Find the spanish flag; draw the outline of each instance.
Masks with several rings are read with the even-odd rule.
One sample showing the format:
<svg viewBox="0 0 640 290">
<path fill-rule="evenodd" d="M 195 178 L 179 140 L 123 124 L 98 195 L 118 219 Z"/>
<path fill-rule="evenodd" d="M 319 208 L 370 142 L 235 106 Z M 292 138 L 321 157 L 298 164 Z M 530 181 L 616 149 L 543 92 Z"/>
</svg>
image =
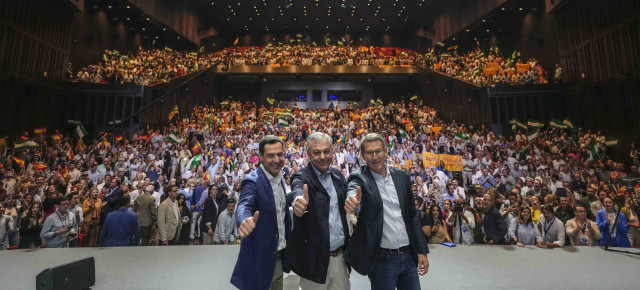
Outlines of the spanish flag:
<svg viewBox="0 0 640 290">
<path fill-rule="evenodd" d="M 75 154 L 74 156 L 73 150 L 69 150 L 69 155 L 68 153 L 69 161 L 70 161 L 74 160 Z"/>
<path fill-rule="evenodd" d="M 66 178 L 68 175 L 69 177 L 69 166 L 67 165 L 64 170 L 62 176 Z"/>
<path fill-rule="evenodd" d="M 151 138 L 149 136 L 145 135 L 143 136 L 142 137 L 141 135 L 140 140 L 145 141 L 149 140 Z"/>
<path fill-rule="evenodd" d="M 34 129 L 34 134 L 44 134 L 46 132 L 46 128 L 36 128 L 38 129 Z"/>
<path fill-rule="evenodd" d="M 225 146 L 230 148 L 232 145 L 233 144 L 229 141 L 226 141 Z"/>
<path fill-rule="evenodd" d="M 116 142 L 120 142 L 123 138 L 123 137 L 121 134 L 120 136 L 116 136 L 115 139 Z"/>
<path fill-rule="evenodd" d="M 13 159 L 16 163 L 17 164 L 22 167 L 26 166 L 25 165 L 25 163 L 23 159 L 18 158 L 14 156 Z"/>
<path fill-rule="evenodd" d="M 56 141 L 57 141 L 61 140 L 62 136 L 61 134 L 57 134 L 53 136 L 53 140 Z"/>
<path fill-rule="evenodd" d="M 179 105 L 175 105 L 170 112 L 168 116 L 169 120 L 172 120 L 174 116 L 178 114 L 179 113 L 178 106 Z"/>
<path fill-rule="evenodd" d="M 34 163 L 33 165 L 33 169 L 36 170 L 44 170 L 48 169 L 48 166 L 41 164 Z"/>
<path fill-rule="evenodd" d="M 279 134 L 278 138 L 279 137 L 281 140 L 285 141 L 283 140 L 286 140 L 287 136 L 283 134 Z"/>
<path fill-rule="evenodd" d="M 202 148 L 200 144 L 198 143 L 200 142 L 196 142 L 192 148 L 191 147 L 192 151 L 192 154 L 195 155 L 196 155 L 202 152 Z"/>
<path fill-rule="evenodd" d="M 208 182 L 206 181 L 211 181 L 210 175 L 208 170 L 207 169 L 204 175 L 203 181 Z"/>
<path fill-rule="evenodd" d="M 363 128 L 361 128 L 357 130 L 356 133 L 358 136 L 362 135 L 365 131 L 365 129 Z"/>
</svg>

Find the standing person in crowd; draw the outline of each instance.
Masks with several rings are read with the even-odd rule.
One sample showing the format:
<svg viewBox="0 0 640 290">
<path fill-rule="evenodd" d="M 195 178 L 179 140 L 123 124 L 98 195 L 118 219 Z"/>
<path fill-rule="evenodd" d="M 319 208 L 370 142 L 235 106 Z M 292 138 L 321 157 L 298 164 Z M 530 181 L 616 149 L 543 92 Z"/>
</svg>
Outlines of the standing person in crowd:
<svg viewBox="0 0 640 290">
<path fill-rule="evenodd" d="M 70 194 L 69 205 L 69 212 L 70 212 L 75 215 L 75 221 L 79 224 L 75 226 L 79 229 L 83 224 L 83 211 L 82 206 L 80 203 L 80 196 L 78 192 L 73 192 Z M 69 247 L 77 247 L 78 245 L 78 235 L 76 235 L 69 243 Z"/>
<path fill-rule="evenodd" d="M 13 230 L 13 226 L 12 217 L 9 215 L 5 214 L 5 208 L 4 203 L 0 203 L 0 250 L 7 250 L 9 247 L 8 235 L 7 233 L 12 230 Z"/>
<path fill-rule="evenodd" d="M 555 211 L 552 205 L 544 205 L 542 208 L 542 215 L 537 225 L 540 232 L 542 236 L 543 242 L 544 247 L 548 248 L 552 248 L 563 247 L 565 244 L 565 226 L 562 221 L 556 218 L 554 214 Z"/>
<path fill-rule="evenodd" d="M 349 271 L 343 256 L 344 248 L 348 243 L 349 237 L 346 215 L 344 208 L 347 189 L 347 182 L 339 169 L 331 167 L 333 153 L 332 138 L 323 132 L 316 132 L 308 135 L 306 145 L 310 163 L 292 176 L 292 191 L 287 195 L 288 203 L 293 205 L 295 215 L 291 241 L 287 248 L 287 260 L 292 270 L 300 276 L 300 288 L 305 289 L 350 289 Z"/>
<path fill-rule="evenodd" d="M 193 193 L 191 197 L 191 208 L 192 214 L 190 228 L 190 238 L 194 243 L 197 239 L 201 244 L 203 237 L 201 229 L 202 219 L 202 212 L 203 210 L 202 205 L 208 196 L 206 190 L 207 188 L 203 182 L 202 178 L 196 178 L 196 184 L 197 184 L 193 190 Z M 203 202 L 201 203 L 201 199 Z"/>
<path fill-rule="evenodd" d="M 177 244 L 179 233 L 182 225 L 179 219 L 178 205 L 176 201 L 178 190 L 178 185 L 172 185 L 167 188 L 170 197 L 163 201 L 158 208 L 158 225 L 159 241 L 164 245 L 173 245 Z"/>
<path fill-rule="evenodd" d="M 177 196 L 178 210 L 180 219 L 181 227 L 179 234 L 177 245 L 189 245 L 189 224 L 191 213 L 187 205 L 186 200 L 186 195 L 180 192 Z"/>
<path fill-rule="evenodd" d="M 420 225 L 419 214 L 415 208 L 411 191 L 409 177 L 406 173 L 386 165 L 387 155 L 387 147 L 384 138 L 376 133 L 369 133 L 361 140 L 360 151 L 366 163 L 349 176 L 348 197 L 345 203 L 346 213 L 354 213 L 361 206 L 356 226 L 345 253 L 345 259 L 358 273 L 368 276 L 372 289 L 420 289 L 419 279 L 418 275 L 426 275 L 429 265 L 427 255 L 429 251 Z"/>
<path fill-rule="evenodd" d="M 227 207 L 218 217 L 215 233 L 213 237 L 214 243 L 227 245 L 230 244 L 234 244 L 239 241 L 239 237 L 235 223 L 235 211 L 236 201 L 233 197 L 227 199 Z"/>
<path fill-rule="evenodd" d="M 116 178 L 111 178 L 109 185 L 109 194 L 102 197 L 103 206 L 102 211 L 102 219 L 105 219 L 108 214 L 118 209 L 118 203 L 122 195 L 124 195 L 124 190 L 120 186 L 120 181 Z M 104 220 L 101 221 L 104 222 Z"/>
<path fill-rule="evenodd" d="M 96 247 L 97 245 L 99 232 L 98 231 L 100 216 L 101 216 L 102 200 L 97 198 L 98 194 L 98 188 L 92 188 L 89 195 L 83 202 L 82 207 L 83 207 L 84 219 L 82 230 L 83 236 L 83 247 Z"/>
<path fill-rule="evenodd" d="M 627 235 L 629 239 L 631 247 L 640 247 L 640 221 L 638 217 L 638 210 L 640 210 L 633 205 L 631 198 L 628 198 L 625 204 L 625 207 L 621 210 L 627 218 L 627 226 L 628 228 Z M 637 194 L 635 193 L 629 193 L 632 194 Z"/>
<path fill-rule="evenodd" d="M 600 229 L 596 223 L 587 219 L 587 208 L 581 204 L 575 206 L 575 218 L 568 220 L 565 225 L 566 231 L 566 235 L 570 237 L 572 246 L 598 246 L 598 241 L 601 237 Z"/>
<path fill-rule="evenodd" d="M 484 216 L 482 221 L 484 230 L 484 242 L 488 244 L 495 244 L 500 245 L 505 244 L 505 236 L 507 232 L 507 227 L 502 217 L 499 212 L 495 207 L 495 199 L 493 195 L 489 194 L 485 194 L 482 201 L 483 207 Z"/>
<path fill-rule="evenodd" d="M 119 209 L 107 215 L 106 220 L 101 228 L 99 241 L 101 247 L 112 247 L 133 246 L 137 246 L 140 244 L 141 234 L 138 217 L 135 213 L 129 210 L 130 204 L 130 197 L 127 195 L 123 195 L 118 202 Z"/>
<path fill-rule="evenodd" d="M 616 210 L 614 207 L 614 200 L 609 197 L 604 197 L 604 209 L 598 211 L 597 214 L 596 223 L 600 229 L 601 235 L 600 246 L 619 247 L 630 247 L 630 243 L 627 234 L 627 220 L 625 214 L 620 211 L 620 209 Z"/>
<path fill-rule="evenodd" d="M 543 248 L 542 239 L 540 232 L 534 223 L 531 217 L 531 209 L 528 207 L 522 207 L 518 216 L 510 220 L 509 229 L 509 237 L 513 243 L 520 247 L 524 247 L 527 245 L 535 245 L 539 248 Z"/>
<path fill-rule="evenodd" d="M 238 232 L 243 239 L 238 258 L 231 279 L 232 284 L 241 289 L 283 289 L 283 271 L 289 271 L 283 268 L 283 255 L 291 230 L 291 220 L 289 212 L 286 207 L 285 189 L 282 170 L 285 158 L 284 143 L 281 138 L 273 135 L 266 135 L 259 144 L 260 167 L 249 174 L 242 184 L 240 197 L 236 212 L 236 223 L 238 227 Z M 260 211 L 264 217 L 259 219 Z"/>
<path fill-rule="evenodd" d="M 134 212 L 137 213 L 139 223 L 141 230 L 141 246 L 149 246 L 152 238 L 152 229 L 157 227 L 158 215 L 158 209 L 155 198 L 152 195 L 154 190 L 153 185 L 147 184 L 149 185 L 144 186 L 144 194 L 137 197 L 134 203 Z"/>
<path fill-rule="evenodd" d="M 70 213 L 67 209 L 69 205 L 69 199 L 66 197 L 60 197 L 58 200 L 57 208 L 55 212 L 45 219 L 45 221 L 40 236 L 44 241 L 45 246 L 48 248 L 64 248 L 68 247 L 68 242 L 76 236 L 78 231 L 76 222 L 75 221 L 75 215 Z"/>
<path fill-rule="evenodd" d="M 204 196 L 204 201 L 200 207 L 202 208 L 201 217 L 201 224 L 202 240 L 203 238 L 202 244 L 207 245 L 214 245 L 213 235 L 216 228 L 218 217 L 218 213 L 219 209 L 215 200 L 216 196 L 217 196 L 218 188 L 216 184 L 211 184 L 207 191 L 208 195 Z"/>
<path fill-rule="evenodd" d="M 467 201 L 463 201 L 462 197 L 457 197 L 454 201 L 454 205 L 452 210 L 452 214 L 447 218 L 447 223 L 451 226 L 453 234 L 453 242 L 459 244 L 469 245 L 473 244 L 473 231 L 475 227 L 475 221 L 473 213 L 469 211 L 470 209 L 470 203 Z"/>
<path fill-rule="evenodd" d="M 439 244 L 443 242 L 452 242 L 447 230 L 445 223 L 445 219 L 442 211 L 437 204 L 431 204 L 429 211 L 433 225 L 424 227 L 424 233 L 428 238 L 428 244 Z"/>
<path fill-rule="evenodd" d="M 34 247 L 38 248 L 42 243 L 40 236 L 41 231 L 44 223 L 44 217 L 42 214 L 41 204 L 37 203 L 32 203 L 30 208 L 26 211 L 22 219 L 21 224 L 20 230 L 21 238 L 19 246 L 20 249 L 25 249 Z"/>
<path fill-rule="evenodd" d="M 11 195 L 5 202 L 5 207 L 2 213 L 11 217 L 11 227 L 7 231 L 7 238 L 10 247 L 16 246 L 19 244 L 20 230 L 20 224 L 19 211 L 16 206 L 16 200 L 18 199 L 18 195 Z"/>
</svg>

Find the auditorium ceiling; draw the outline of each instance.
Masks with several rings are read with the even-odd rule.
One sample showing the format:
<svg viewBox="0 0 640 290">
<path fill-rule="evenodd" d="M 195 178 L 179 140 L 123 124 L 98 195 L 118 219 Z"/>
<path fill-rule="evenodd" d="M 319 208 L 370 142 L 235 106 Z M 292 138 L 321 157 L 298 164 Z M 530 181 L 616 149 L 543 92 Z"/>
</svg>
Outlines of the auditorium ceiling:
<svg viewBox="0 0 640 290">
<path fill-rule="evenodd" d="M 228 33 L 269 33 L 276 34 L 285 33 L 294 34 L 347 33 L 390 33 L 404 31 L 425 22 L 425 18 L 429 4 L 436 0 L 243 0 L 239 1 L 219 0 L 208 0 L 208 5 L 218 27 Z"/>
</svg>

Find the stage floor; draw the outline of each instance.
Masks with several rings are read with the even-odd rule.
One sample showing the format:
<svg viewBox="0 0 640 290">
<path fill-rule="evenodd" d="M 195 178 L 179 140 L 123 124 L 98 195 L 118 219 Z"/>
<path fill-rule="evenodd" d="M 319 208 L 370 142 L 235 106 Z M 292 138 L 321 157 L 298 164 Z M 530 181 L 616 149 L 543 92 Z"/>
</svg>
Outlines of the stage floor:
<svg viewBox="0 0 640 290">
<path fill-rule="evenodd" d="M 640 288 L 637 275 L 640 264 L 640 256 L 605 251 L 598 247 L 567 247 L 559 249 L 538 249 L 534 247 L 520 248 L 513 246 L 461 246 L 450 248 L 439 245 L 430 245 L 430 267 L 428 275 L 419 278 L 423 289 L 634 289 Z M 44 269 L 94 255 L 96 263 L 96 285 L 91 289 L 235 289 L 229 282 L 240 246 L 172 246 L 164 247 L 95 248 L 19 250 L 0 251 L 0 289 L 35 289 L 35 276 Z M 353 289 L 370 289 L 368 278 L 353 271 L 350 280 Z M 297 289 L 298 277 L 292 273 L 285 277 L 285 289 Z M 640 252 L 636 249 L 627 249 L 634 252 Z"/>
</svg>

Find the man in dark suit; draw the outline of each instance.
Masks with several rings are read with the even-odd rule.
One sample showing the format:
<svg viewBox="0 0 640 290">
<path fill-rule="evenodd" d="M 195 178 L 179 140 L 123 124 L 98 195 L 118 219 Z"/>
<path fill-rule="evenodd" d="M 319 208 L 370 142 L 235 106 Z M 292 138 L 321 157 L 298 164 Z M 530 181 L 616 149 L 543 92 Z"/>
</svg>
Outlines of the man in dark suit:
<svg viewBox="0 0 640 290">
<path fill-rule="evenodd" d="M 213 234 L 216 228 L 218 216 L 220 211 L 215 200 L 218 191 L 218 187 L 216 184 L 212 184 L 207 191 L 203 191 L 203 194 L 209 193 L 208 194 L 202 206 L 202 219 L 200 227 L 200 231 L 202 234 L 203 240 L 203 244 L 208 245 L 213 245 Z"/>
<path fill-rule="evenodd" d="M 497 245 L 505 244 L 505 236 L 507 232 L 507 227 L 501 215 L 494 205 L 495 201 L 491 194 L 485 194 L 483 198 L 483 207 L 485 214 L 482 220 L 483 227 L 485 236 L 484 241 L 488 244 L 499 244 Z"/>
<path fill-rule="evenodd" d="M 102 198 L 103 202 L 102 214 L 106 217 L 110 213 L 118 209 L 119 208 L 118 203 L 120 199 L 124 193 L 123 189 L 120 187 L 121 181 L 117 178 L 112 178 L 110 182 L 110 194 Z"/>
<path fill-rule="evenodd" d="M 310 289 L 350 289 L 349 272 L 343 256 L 344 247 L 347 243 L 349 236 L 344 205 L 346 197 L 347 183 L 340 170 L 330 167 L 334 155 L 331 137 L 325 133 L 315 132 L 310 135 L 307 140 L 307 150 L 311 162 L 306 167 L 295 173 L 292 177 L 292 190 L 287 196 L 287 204 L 294 204 L 294 225 L 290 240 L 287 244 L 286 259 L 291 270 L 300 275 L 300 286 L 303 290 Z"/>
<path fill-rule="evenodd" d="M 120 207 L 119 209 L 109 214 L 106 219 L 101 230 L 99 239 L 101 247 L 138 246 L 141 238 L 141 231 L 138 220 L 138 215 L 129 210 L 130 204 L 130 197 L 127 195 L 120 197 L 118 203 Z"/>
<path fill-rule="evenodd" d="M 420 217 L 415 207 L 409 177 L 405 172 L 386 165 L 387 155 L 387 147 L 384 138 L 376 133 L 369 133 L 361 141 L 360 150 L 366 164 L 355 171 L 349 176 L 348 191 L 348 198 L 345 203 L 346 213 L 353 213 L 361 205 L 358 220 L 346 249 L 345 256 L 346 262 L 362 275 L 368 275 L 372 289 L 420 289 L 418 274 L 423 275 L 427 273 L 429 264 L 427 257 L 428 250 L 427 243 L 421 228 Z"/>
<path fill-rule="evenodd" d="M 268 135 L 259 142 L 259 156 L 262 163 L 258 169 L 252 172 L 243 180 L 236 213 L 236 222 L 239 234 L 243 238 L 239 255 L 231 279 L 231 283 L 241 289 L 283 289 L 283 271 L 289 272 L 283 265 L 282 261 L 287 239 L 291 231 L 291 220 L 286 205 L 285 188 L 282 171 L 285 156 L 283 142 L 278 136 Z"/>
</svg>

